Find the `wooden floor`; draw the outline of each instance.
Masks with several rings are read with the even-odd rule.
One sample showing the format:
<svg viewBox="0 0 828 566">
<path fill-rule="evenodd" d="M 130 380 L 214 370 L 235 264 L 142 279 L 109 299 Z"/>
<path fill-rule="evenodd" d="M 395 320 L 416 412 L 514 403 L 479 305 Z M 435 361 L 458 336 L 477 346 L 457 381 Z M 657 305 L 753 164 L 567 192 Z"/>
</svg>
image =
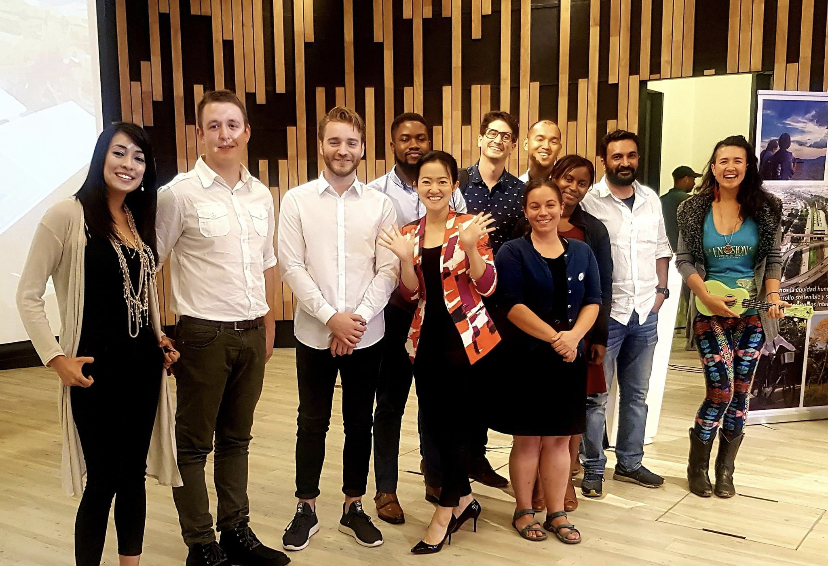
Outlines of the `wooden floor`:
<svg viewBox="0 0 828 566">
<path fill-rule="evenodd" d="M 553 538 L 539 544 L 521 540 L 509 525 L 515 502 L 508 492 L 475 485 L 475 494 L 484 510 L 477 534 L 465 527 L 440 554 L 429 557 L 410 556 L 409 550 L 419 539 L 434 508 L 423 499 L 423 479 L 417 472 L 419 461 L 413 392 L 404 421 L 399 495 L 407 517 L 406 525 L 393 526 L 377 521 L 385 536 L 385 545 L 375 549 L 364 549 L 336 530 L 341 511 L 341 413 L 336 407 L 328 443 L 328 456 L 323 473 L 318 511 L 322 529 L 306 550 L 290 555 L 296 565 L 418 564 L 531 565 L 688 565 L 731 563 L 758 565 L 828 565 L 828 434 L 828 421 L 807 422 L 750 427 L 737 462 L 736 482 L 740 495 L 730 500 L 700 499 L 688 494 L 684 476 L 688 447 L 687 430 L 703 393 L 701 375 L 680 369 L 680 365 L 696 367 L 695 354 L 676 351 L 668 379 L 659 431 L 654 443 L 646 448 L 645 465 L 666 477 L 664 489 L 651 490 L 607 479 L 604 500 L 584 500 L 570 517 L 583 533 L 583 544 L 568 547 Z M 59 478 L 60 445 L 57 418 L 57 377 L 47 369 L 0 371 L 0 565 L 73 565 L 73 522 L 78 500 L 63 495 Z M 265 543 L 276 546 L 294 510 L 293 461 L 297 399 L 293 350 L 277 350 L 267 369 L 265 389 L 257 411 L 250 460 L 250 490 L 253 528 Z M 148 482 L 148 512 L 143 565 L 183 565 L 185 556 L 170 489 Z M 492 432 L 490 460 L 506 474 L 510 438 Z M 111 524 L 105 554 L 105 564 L 117 564 L 114 528 Z M 366 508 L 373 514 L 373 503 L 366 500 Z M 369 493 L 373 495 L 373 477 L 369 482 Z"/>
</svg>

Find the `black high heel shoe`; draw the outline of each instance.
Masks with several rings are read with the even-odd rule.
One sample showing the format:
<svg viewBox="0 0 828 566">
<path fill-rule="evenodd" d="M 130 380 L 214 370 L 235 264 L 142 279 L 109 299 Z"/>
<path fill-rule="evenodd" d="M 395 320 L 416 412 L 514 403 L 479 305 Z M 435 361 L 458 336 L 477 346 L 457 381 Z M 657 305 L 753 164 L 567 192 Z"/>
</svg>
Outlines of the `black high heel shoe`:
<svg viewBox="0 0 828 566">
<path fill-rule="evenodd" d="M 473 519 L 473 528 L 475 533 L 476 531 L 477 521 L 482 512 L 482 507 L 476 499 L 473 499 L 471 503 L 469 503 L 462 513 L 456 519 L 456 523 L 453 532 L 457 532 L 464 523 L 469 519 Z"/>
<path fill-rule="evenodd" d="M 435 545 L 430 545 L 421 540 L 411 549 L 411 553 L 416 554 L 431 554 L 439 552 L 447 541 L 450 546 L 451 542 L 451 535 L 456 529 L 456 520 L 453 514 L 452 514 L 446 533 L 442 541 Z"/>
</svg>

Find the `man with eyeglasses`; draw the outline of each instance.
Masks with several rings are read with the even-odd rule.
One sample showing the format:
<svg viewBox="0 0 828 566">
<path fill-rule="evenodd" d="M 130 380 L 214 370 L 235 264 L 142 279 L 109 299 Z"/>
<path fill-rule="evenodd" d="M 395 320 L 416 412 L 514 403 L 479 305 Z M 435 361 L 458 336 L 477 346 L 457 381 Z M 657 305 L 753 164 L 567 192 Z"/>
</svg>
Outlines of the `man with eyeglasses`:
<svg viewBox="0 0 828 566">
<path fill-rule="evenodd" d="M 475 214 L 482 212 L 491 214 L 495 222 L 495 231 L 490 234 L 490 242 L 495 255 L 503 243 L 511 239 L 518 221 L 523 217 L 522 202 L 525 184 L 505 169 L 511 152 L 515 149 L 519 127 L 517 120 L 507 112 L 494 111 L 484 114 L 477 143 L 481 150 L 480 160 L 460 174 L 460 187 L 466 200 L 468 213 Z M 486 446 L 488 441 L 486 425 L 482 423 L 472 428 L 475 432 L 470 440 L 470 457 L 469 476 L 480 483 L 492 487 L 501 488 L 508 486 L 508 480 L 494 471 L 485 454 Z"/>
</svg>

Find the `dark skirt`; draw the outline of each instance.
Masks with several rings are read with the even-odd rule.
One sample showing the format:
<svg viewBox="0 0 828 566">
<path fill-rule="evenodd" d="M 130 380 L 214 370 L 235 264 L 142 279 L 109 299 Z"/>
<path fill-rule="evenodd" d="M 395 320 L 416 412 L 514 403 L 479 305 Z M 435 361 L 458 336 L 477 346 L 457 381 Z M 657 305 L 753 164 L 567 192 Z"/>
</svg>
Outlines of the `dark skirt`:
<svg viewBox="0 0 828 566">
<path fill-rule="evenodd" d="M 548 344 L 539 344 L 535 340 L 535 347 L 530 349 L 524 344 L 504 343 L 490 357 L 487 411 L 489 418 L 489 427 L 499 432 L 516 436 L 567 436 L 581 434 L 585 431 L 587 382 L 587 363 L 582 354 L 575 361 L 568 363 Z"/>
</svg>

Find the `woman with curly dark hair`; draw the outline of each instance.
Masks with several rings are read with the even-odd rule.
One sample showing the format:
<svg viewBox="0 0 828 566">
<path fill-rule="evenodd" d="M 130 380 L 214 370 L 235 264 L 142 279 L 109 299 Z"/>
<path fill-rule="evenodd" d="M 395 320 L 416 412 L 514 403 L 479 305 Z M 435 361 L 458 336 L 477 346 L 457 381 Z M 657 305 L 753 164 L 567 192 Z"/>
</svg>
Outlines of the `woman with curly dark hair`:
<svg viewBox="0 0 828 566">
<path fill-rule="evenodd" d="M 679 240 L 676 261 L 677 268 L 692 291 L 690 304 L 694 335 L 704 370 L 707 394 L 697 414 L 694 427 L 690 429 L 690 449 L 687 473 L 690 489 L 696 495 L 708 498 L 712 493 L 725 498 L 735 495 L 733 482 L 734 462 L 741 443 L 748 407 L 748 394 L 763 342 L 773 340 L 778 333 L 778 319 L 784 316 L 785 303 L 779 295 L 782 261 L 780 250 L 781 234 L 781 202 L 763 189 L 754 148 L 742 136 L 731 136 L 716 144 L 698 193 L 681 204 L 678 211 Z M 774 304 L 767 312 L 748 309 L 738 315 L 734 310 L 743 310 L 734 300 L 711 292 L 712 280 L 731 289 L 743 289 L 749 297 Z M 714 435 L 719 428 L 719 446 L 715 469 L 716 482 L 714 489 L 707 474 Z M 693 296 L 701 303 L 697 309 Z"/>
</svg>

